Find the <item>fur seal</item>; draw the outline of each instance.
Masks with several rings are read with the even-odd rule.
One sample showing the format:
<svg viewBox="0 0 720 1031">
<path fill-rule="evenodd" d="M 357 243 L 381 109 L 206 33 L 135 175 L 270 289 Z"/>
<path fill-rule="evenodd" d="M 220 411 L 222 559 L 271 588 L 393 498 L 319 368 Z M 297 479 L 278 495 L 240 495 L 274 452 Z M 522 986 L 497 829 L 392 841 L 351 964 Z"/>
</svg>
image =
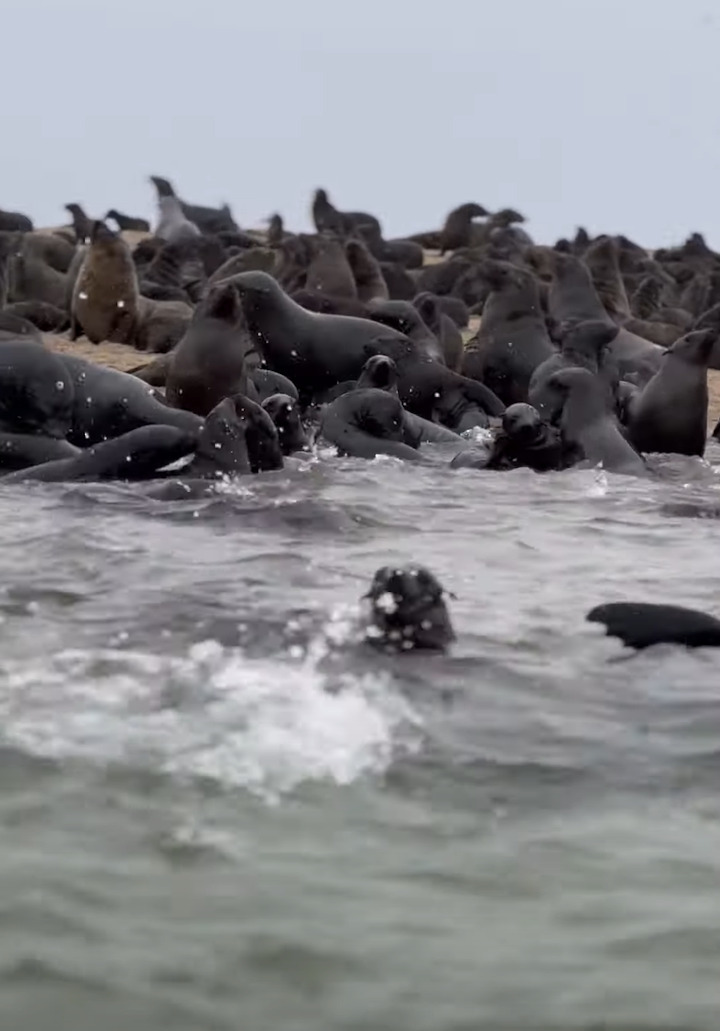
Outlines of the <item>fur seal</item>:
<svg viewBox="0 0 720 1031">
<path fill-rule="evenodd" d="M 311 313 L 296 305 L 270 276 L 260 272 L 249 272 L 236 277 L 234 283 L 240 293 L 248 325 L 256 346 L 269 367 L 287 376 L 297 385 L 302 406 L 309 404 L 314 396 L 339 383 L 357 378 L 366 360 L 374 354 L 387 354 L 398 363 L 400 397 L 404 405 L 416 414 L 431 420 L 437 414 L 437 420 L 455 431 L 486 424 L 485 414 L 500 415 L 505 407 L 485 385 L 463 378 L 440 364 L 422 356 L 415 345 L 402 334 L 365 319 Z"/>
<path fill-rule="evenodd" d="M 90 243 L 79 272 L 73 293 L 71 317 L 72 321 L 70 338 L 75 341 L 82 331 L 92 343 L 98 344 L 105 340 L 129 344 L 133 342 L 138 319 L 139 293 L 137 277 L 130 249 L 125 241 L 98 220 L 93 227 Z"/>
<path fill-rule="evenodd" d="M 319 235 L 313 243 L 314 254 L 307 272 L 305 290 L 354 299 L 358 297 L 358 290 L 353 272 L 344 248 L 338 238 L 327 233 Z"/>
<path fill-rule="evenodd" d="M 381 232 L 380 224 L 377 218 L 365 212 L 341 212 L 331 203 L 326 190 L 320 188 L 315 191 L 312 207 L 312 217 L 318 234 L 328 230 L 340 236 L 350 235 L 358 225 L 369 225 Z"/>
<path fill-rule="evenodd" d="M 408 239 L 397 239 L 386 241 L 375 226 L 368 224 L 361 224 L 356 227 L 355 233 L 366 245 L 375 258 L 381 262 L 396 263 L 409 270 L 419 269 L 423 266 L 424 258 L 423 248 L 417 243 Z"/>
<path fill-rule="evenodd" d="M 284 463 L 277 430 L 270 416 L 262 407 L 241 393 L 225 398 L 208 413 L 192 463 L 183 471 L 183 475 L 210 477 L 222 475 L 241 475 L 281 469 Z"/>
<path fill-rule="evenodd" d="M 616 419 L 608 409 L 605 387 L 590 371 L 580 368 L 566 368 L 554 373 L 547 382 L 547 388 L 555 397 L 551 421 L 560 427 L 564 442 L 569 447 L 577 448 L 592 465 L 601 464 L 606 471 L 631 475 L 647 475 L 647 470 L 643 459 L 623 437 Z"/>
<path fill-rule="evenodd" d="M 26 433 L 61 439 L 66 437 L 72 425 L 72 409 L 74 398 L 73 383 L 61 358 L 29 338 L 0 342 L 0 429 L 15 433 Z"/>
<path fill-rule="evenodd" d="M 135 377 L 65 353 L 60 358 L 71 379 L 73 387 L 73 401 L 70 427 L 66 438 L 74 445 L 85 447 L 118 437 L 137 428 L 150 425 L 169 425 L 190 432 L 197 432 L 203 421 L 192 413 L 173 408 L 163 402 L 154 391 Z"/>
<path fill-rule="evenodd" d="M 588 621 L 604 624 L 607 636 L 618 637 L 627 646 L 639 650 L 658 644 L 675 644 L 689 648 L 698 647 L 720 647 L 720 621 L 704 612 L 679 606 L 636 602 L 604 603 L 595 607 L 585 616 Z"/>
<path fill-rule="evenodd" d="M 557 325 L 562 326 L 584 321 L 611 321 L 597 293 L 587 266 L 579 259 L 571 255 L 551 251 L 553 277 L 548 293 L 548 313 Z M 622 379 L 629 374 L 637 375 L 642 382 L 647 382 L 658 369 L 663 352 L 661 348 L 621 327 L 611 346 L 611 352 L 616 362 Z"/>
<path fill-rule="evenodd" d="M 211 288 L 207 296 L 198 306 L 184 335 L 173 351 L 166 382 L 166 398 L 171 405 L 205 416 L 225 397 L 231 394 L 246 394 L 253 389 L 249 384 L 245 358 L 254 347 L 245 326 L 243 310 L 238 293 L 231 280 Z"/>
<path fill-rule="evenodd" d="M 134 217 L 124 214 L 113 208 L 106 213 L 104 221 L 111 219 L 115 221 L 120 231 L 139 232 L 149 233 L 151 229 L 149 221 L 139 217 Z"/>
<path fill-rule="evenodd" d="M 92 234 L 93 221 L 85 212 L 81 205 L 74 203 L 65 204 L 65 208 L 71 216 L 74 232 L 78 243 L 88 243 Z"/>
<path fill-rule="evenodd" d="M 380 265 L 363 242 L 353 239 L 346 242 L 345 249 L 347 261 L 355 282 L 357 298 L 364 303 L 374 299 L 389 300 L 389 290 Z"/>
<path fill-rule="evenodd" d="M 376 299 L 368 302 L 367 307 L 369 317 L 374 321 L 397 330 L 406 336 L 418 346 L 419 350 L 430 358 L 445 364 L 445 357 L 438 339 L 423 319 L 420 313 L 409 301 L 392 301 Z"/>
<path fill-rule="evenodd" d="M 471 245 L 472 222 L 473 218 L 488 216 L 489 212 L 481 205 L 474 203 L 465 203 L 454 209 L 447 215 L 439 240 L 441 256 L 449 250 L 453 251 Z"/>
<path fill-rule="evenodd" d="M 461 371 L 464 352 L 464 344 L 461 332 L 451 317 L 444 312 L 439 298 L 427 291 L 416 296 L 412 302 L 423 321 L 440 343 L 444 363 L 451 369 L 457 372 Z"/>
<path fill-rule="evenodd" d="M 0 470 L 4 472 L 19 470 L 48 462 L 75 457 L 80 450 L 65 440 L 38 435 L 9 433 L 0 431 Z"/>
<path fill-rule="evenodd" d="M 659 370 L 629 405 L 628 438 L 637 450 L 645 453 L 654 452 L 704 456 L 707 431 L 708 399 L 707 368 L 718 334 L 715 328 L 690 333 L 679 340 L 666 351 Z"/>
<path fill-rule="evenodd" d="M 189 220 L 184 214 L 177 198 L 173 197 L 160 197 L 158 201 L 159 217 L 154 236 L 171 243 L 175 243 L 200 236 L 201 232 L 197 225 Z"/>
<path fill-rule="evenodd" d="M 502 430 L 495 437 L 486 468 L 492 470 L 506 470 L 523 467 L 539 472 L 565 469 L 577 463 L 584 456 L 571 444 L 566 444 L 559 430 L 545 422 L 538 411 L 529 404 L 517 403 L 508 407 L 502 417 Z"/>
<path fill-rule="evenodd" d="M 297 400 L 286 394 L 274 394 L 262 401 L 262 407 L 270 416 L 276 428 L 280 447 L 284 456 L 309 449 L 308 440 L 301 422 L 299 407 Z"/>
<path fill-rule="evenodd" d="M 415 649 L 445 651 L 456 638 L 445 599 L 447 593 L 434 575 L 423 567 L 406 566 L 401 568 L 383 567 L 376 571 L 369 590 L 364 597 L 369 603 L 369 617 L 365 640 L 384 651 L 401 653 Z"/>
<path fill-rule="evenodd" d="M 375 388 L 388 391 L 398 396 L 398 375 L 396 362 L 384 355 L 376 355 L 367 360 L 356 383 L 348 385 L 348 389 L 342 393 L 355 389 Z M 405 424 L 405 442 L 416 446 L 422 443 L 447 443 L 456 442 L 461 439 L 457 434 L 444 426 L 421 417 L 403 409 L 403 416 Z"/>
<path fill-rule="evenodd" d="M 74 457 L 47 462 L 10 474 L 3 479 L 4 483 L 30 480 L 44 482 L 90 482 L 102 480 L 139 480 L 152 478 L 166 466 L 193 453 L 197 445 L 197 435 L 174 427 L 154 425 L 140 428 L 113 439 L 81 451 Z"/>
<path fill-rule="evenodd" d="M 20 301 L 7 306 L 5 310 L 5 314 L 14 314 L 31 323 L 41 332 L 58 333 L 68 329 L 70 325 L 70 317 L 68 311 L 42 301 Z"/>
<path fill-rule="evenodd" d="M 368 318 L 368 309 L 366 305 L 356 299 L 335 297 L 302 289 L 291 293 L 292 300 L 307 310 L 322 314 L 345 315 L 360 318 Z"/>
<path fill-rule="evenodd" d="M 564 368 L 584 368 L 595 374 L 599 374 L 607 385 L 609 397 L 614 393 L 618 378 L 617 368 L 609 355 L 609 348 L 619 331 L 619 327 L 606 321 L 597 320 L 572 324 L 562 335 L 560 352 L 554 352 L 533 371 L 528 388 L 528 397 L 530 404 L 541 410 L 543 409 L 545 385 L 554 372 Z"/>
<path fill-rule="evenodd" d="M 341 455 L 371 459 L 381 454 L 388 455 L 410 461 L 420 460 L 416 439 L 409 443 L 402 405 L 397 396 L 384 390 L 366 388 L 351 391 L 337 398 L 321 411 L 320 434 L 329 443 L 336 446 Z"/>
<path fill-rule="evenodd" d="M 219 208 L 215 208 L 187 203 L 178 198 L 182 214 L 204 233 L 239 232 L 239 228 L 232 217 L 230 210 L 227 204 Z M 151 176 L 150 180 L 156 188 L 158 200 L 168 197 L 177 197 L 174 188 L 168 180 L 161 177 Z"/>
<path fill-rule="evenodd" d="M 482 263 L 482 273 L 491 287 L 491 292 L 485 303 L 480 327 L 476 335 L 466 345 L 462 366 L 462 374 L 485 383 L 506 405 L 527 401 L 530 381 L 535 370 L 556 351 L 549 337 L 542 311 L 537 279 L 530 271 L 505 263 L 491 261 Z"/>
<path fill-rule="evenodd" d="M 0 342 L 9 341 L 16 341 L 20 339 L 28 339 L 42 346 L 43 342 L 41 333 L 33 323 L 11 310 L 0 310 Z"/>
<path fill-rule="evenodd" d="M 0 209 L 0 231 L 5 231 L 26 233 L 33 231 L 33 224 L 30 218 L 20 213 L 8 211 Z"/>
<path fill-rule="evenodd" d="M 8 301 L 12 303 L 26 301 L 45 302 L 62 309 L 66 303 L 66 276 L 52 267 L 41 257 L 21 252 L 10 257 L 8 265 Z"/>
</svg>

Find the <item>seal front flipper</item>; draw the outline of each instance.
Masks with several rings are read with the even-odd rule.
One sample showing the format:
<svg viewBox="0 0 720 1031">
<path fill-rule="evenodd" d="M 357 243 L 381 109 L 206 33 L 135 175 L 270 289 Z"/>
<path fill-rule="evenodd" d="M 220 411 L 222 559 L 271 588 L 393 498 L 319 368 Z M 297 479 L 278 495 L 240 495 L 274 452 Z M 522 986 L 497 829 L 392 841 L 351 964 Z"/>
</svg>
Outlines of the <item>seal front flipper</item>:
<svg viewBox="0 0 720 1031">
<path fill-rule="evenodd" d="M 663 643 L 682 645 L 686 647 L 720 647 L 720 621 L 714 617 L 701 611 L 678 606 L 636 602 L 619 602 L 599 605 L 591 610 L 586 617 L 587 621 L 600 623 L 605 626 L 607 635 L 619 638 L 629 647 L 640 649 Z"/>
</svg>

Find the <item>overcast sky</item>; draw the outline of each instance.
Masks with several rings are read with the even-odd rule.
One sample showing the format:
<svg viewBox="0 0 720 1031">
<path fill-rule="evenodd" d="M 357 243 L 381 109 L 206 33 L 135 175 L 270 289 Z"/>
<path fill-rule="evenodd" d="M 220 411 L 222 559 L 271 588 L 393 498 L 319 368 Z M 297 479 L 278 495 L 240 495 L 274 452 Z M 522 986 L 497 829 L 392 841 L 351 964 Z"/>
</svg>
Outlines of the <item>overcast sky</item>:
<svg viewBox="0 0 720 1031">
<path fill-rule="evenodd" d="M 93 216 L 112 207 L 151 218 L 156 211 L 148 174 L 171 177 L 183 199 L 198 203 L 229 202 L 237 221 L 251 227 L 277 209 L 291 228 L 307 229 L 310 193 L 324 185 L 339 208 L 368 210 L 378 215 L 388 236 L 437 227 L 449 208 L 469 200 L 493 208 L 513 205 L 528 216 L 530 232 L 540 243 L 571 232 L 581 223 L 594 232 L 625 232 L 649 246 L 667 243 L 698 229 L 720 250 L 720 8 L 715 0 L 227 0 L 24 0 L 3 11 L 0 207 L 26 211 L 41 225 L 63 221 L 63 203 L 79 200 Z"/>
</svg>

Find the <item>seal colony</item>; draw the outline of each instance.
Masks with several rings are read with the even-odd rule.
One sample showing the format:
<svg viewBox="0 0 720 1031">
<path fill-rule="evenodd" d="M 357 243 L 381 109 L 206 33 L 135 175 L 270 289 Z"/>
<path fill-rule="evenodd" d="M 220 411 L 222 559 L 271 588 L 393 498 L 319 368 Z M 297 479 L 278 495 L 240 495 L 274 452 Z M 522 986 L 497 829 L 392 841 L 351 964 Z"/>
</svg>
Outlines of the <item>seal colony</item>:
<svg viewBox="0 0 720 1031">
<path fill-rule="evenodd" d="M 541 475 L 583 465 L 631 477 L 659 476 L 653 455 L 705 456 L 709 409 L 708 370 L 720 370 L 720 258 L 697 232 L 679 246 L 652 251 L 621 235 L 590 236 L 584 229 L 549 246 L 535 243 L 514 208 L 492 213 L 475 201 L 456 206 L 438 229 L 401 239 L 386 239 L 377 215 L 337 209 L 326 189 L 317 189 L 309 205 L 316 233 L 293 233 L 276 212 L 266 233 L 240 229 L 226 203 L 215 208 L 184 201 L 168 178 L 152 175 L 158 209 L 154 224 L 111 207 L 103 218 L 93 217 L 76 200 L 65 205 L 72 222 L 55 230 L 37 230 L 25 214 L 0 210 L 0 471 L 4 482 L 131 481 L 159 500 L 212 489 L 219 478 L 271 473 L 314 452 L 369 459 L 387 455 L 406 463 L 445 462 L 449 481 L 464 468 L 489 476 L 525 467 Z M 441 586 L 429 571 L 380 569 L 370 590 L 372 637 L 400 649 L 444 649 L 454 637 Z M 595 607 L 587 617 L 635 649 L 663 641 L 691 646 L 720 644 L 720 624 L 710 616 L 671 606 L 608 604 Z M 110 343 L 126 350 L 125 371 L 103 367 L 88 356 Z"/>
</svg>

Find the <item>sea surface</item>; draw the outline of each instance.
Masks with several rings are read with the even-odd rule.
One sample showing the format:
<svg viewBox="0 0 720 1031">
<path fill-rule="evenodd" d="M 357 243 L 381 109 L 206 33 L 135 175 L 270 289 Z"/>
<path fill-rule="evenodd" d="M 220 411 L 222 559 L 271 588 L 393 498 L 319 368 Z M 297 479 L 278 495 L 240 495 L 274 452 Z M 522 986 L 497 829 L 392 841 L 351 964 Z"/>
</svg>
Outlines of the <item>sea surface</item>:
<svg viewBox="0 0 720 1031">
<path fill-rule="evenodd" d="M 315 456 L 278 472 L 222 485 L 211 496 L 159 502 L 141 486 L 0 484 L 0 1028 L 15 1031 L 717 1031 L 720 1022 L 720 651 L 661 647 L 633 656 L 583 617 L 593 605 L 612 600 L 670 601 L 720 612 L 720 520 L 720 450 L 712 445 L 706 460 L 663 460 L 647 482 L 589 469 L 539 476 L 524 470 L 502 474 L 447 469 L 448 454 L 436 446 L 429 466 Z M 425 563 L 447 587 L 458 640 L 451 655 L 378 656 L 358 643 L 364 592 L 379 565 Z"/>
</svg>

